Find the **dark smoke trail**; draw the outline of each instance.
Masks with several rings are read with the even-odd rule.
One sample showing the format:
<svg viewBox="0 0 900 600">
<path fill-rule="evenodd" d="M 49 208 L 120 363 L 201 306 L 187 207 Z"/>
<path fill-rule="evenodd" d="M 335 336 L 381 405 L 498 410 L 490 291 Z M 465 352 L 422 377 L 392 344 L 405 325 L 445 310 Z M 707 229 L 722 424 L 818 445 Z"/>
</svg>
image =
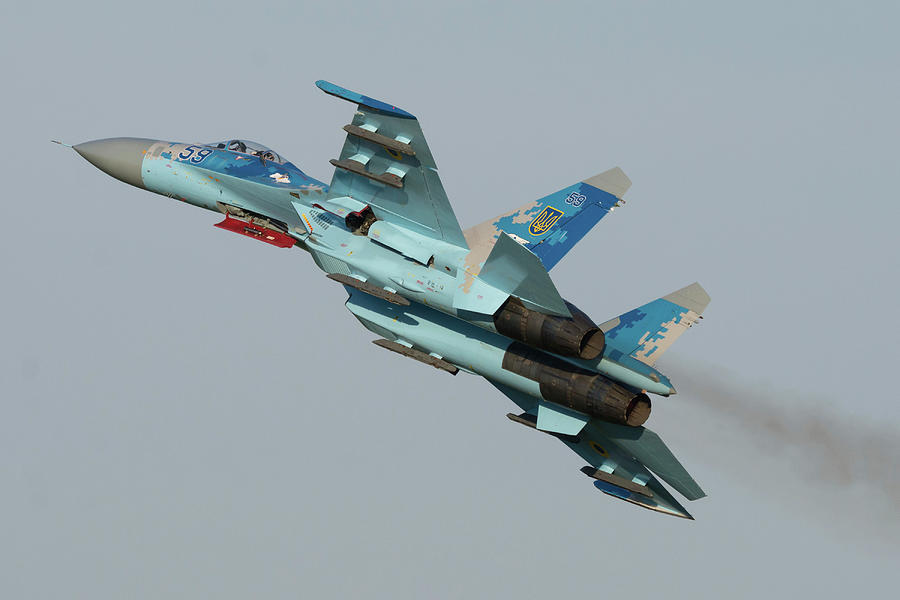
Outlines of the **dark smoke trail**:
<svg viewBox="0 0 900 600">
<path fill-rule="evenodd" d="M 711 369 L 683 362 L 674 363 L 680 398 L 686 403 L 702 404 L 703 410 L 731 422 L 735 433 L 754 446 L 766 445 L 776 451 L 790 451 L 804 468 L 801 472 L 810 482 L 849 489 L 861 489 L 874 500 L 885 500 L 871 503 L 890 507 L 892 521 L 896 519 L 896 510 L 900 508 L 900 434 L 897 430 L 868 423 L 855 415 L 841 416 L 828 409 L 823 401 L 821 407 L 811 407 L 795 394 L 778 393 L 770 389 L 753 388 L 736 378 Z"/>
</svg>

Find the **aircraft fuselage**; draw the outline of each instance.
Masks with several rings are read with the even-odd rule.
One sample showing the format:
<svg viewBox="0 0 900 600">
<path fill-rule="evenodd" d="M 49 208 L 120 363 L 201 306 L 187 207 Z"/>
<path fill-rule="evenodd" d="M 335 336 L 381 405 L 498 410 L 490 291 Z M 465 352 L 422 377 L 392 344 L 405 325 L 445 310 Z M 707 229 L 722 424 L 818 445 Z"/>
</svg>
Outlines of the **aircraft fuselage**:
<svg viewBox="0 0 900 600">
<path fill-rule="evenodd" d="M 503 362 L 513 345 L 508 338 L 498 333 L 492 322 L 461 315 L 454 305 L 454 296 L 466 280 L 467 250 L 434 240 L 418 240 L 414 232 L 399 233 L 387 225 L 350 208 L 327 203 L 328 185 L 307 175 L 272 151 L 245 152 L 228 149 L 229 144 L 192 144 L 134 138 L 116 138 L 77 145 L 74 149 L 96 166 L 120 180 L 155 193 L 227 216 L 218 226 L 278 246 L 297 246 L 311 253 L 318 267 L 327 272 L 352 277 L 349 293 L 357 280 L 422 307 L 417 309 L 418 328 L 390 317 L 393 310 L 388 302 L 363 299 L 348 302 L 348 307 L 366 327 L 389 338 L 429 348 L 432 355 L 534 398 L 567 403 L 540 390 L 538 379 L 546 374 L 512 372 L 517 367 Z M 670 381 L 653 369 L 633 360 L 631 364 L 602 357 L 592 362 L 535 351 L 548 357 L 537 359 L 565 379 L 584 377 L 609 379 L 630 389 L 632 396 L 645 391 L 665 395 L 672 393 Z M 453 332 L 441 314 L 463 318 L 467 325 L 456 323 L 460 331 L 479 332 L 478 336 Z M 570 401 L 568 406 L 590 411 L 592 405 Z M 417 261 L 410 258 L 420 247 L 427 250 Z M 396 251 L 397 244 L 408 244 L 404 255 Z M 382 236 L 393 236 L 388 245 L 382 242 Z M 418 337 L 428 336 L 427 344 L 419 344 Z"/>
</svg>

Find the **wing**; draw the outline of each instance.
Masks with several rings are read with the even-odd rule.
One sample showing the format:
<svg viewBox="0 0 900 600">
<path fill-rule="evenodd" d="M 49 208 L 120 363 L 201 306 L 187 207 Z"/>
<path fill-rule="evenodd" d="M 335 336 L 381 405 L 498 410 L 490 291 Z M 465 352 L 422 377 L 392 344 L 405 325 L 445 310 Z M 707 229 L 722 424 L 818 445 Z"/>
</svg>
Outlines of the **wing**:
<svg viewBox="0 0 900 600">
<path fill-rule="evenodd" d="M 327 198 L 327 202 L 349 197 L 370 206 L 379 219 L 432 238 L 467 249 L 466 242 L 439 178 L 435 163 L 418 121 L 413 115 L 401 109 L 321 80 L 315 84 L 326 93 L 358 104 L 358 109 L 351 123 L 343 128 L 348 134 L 339 158 L 330 162 L 336 167 Z"/>
<path fill-rule="evenodd" d="M 656 434 L 646 428 L 615 425 L 592 418 L 577 436 L 548 433 L 564 443 L 590 465 L 582 468 L 582 472 L 594 479 L 594 485 L 604 493 L 654 511 L 693 520 L 689 512 L 675 499 L 653 474 L 655 473 L 689 500 L 695 500 L 705 496 L 704 492 Z M 538 401 L 505 386 L 493 384 L 526 412 L 519 415 L 506 415 L 513 421 L 537 430 L 539 405 Z"/>
</svg>

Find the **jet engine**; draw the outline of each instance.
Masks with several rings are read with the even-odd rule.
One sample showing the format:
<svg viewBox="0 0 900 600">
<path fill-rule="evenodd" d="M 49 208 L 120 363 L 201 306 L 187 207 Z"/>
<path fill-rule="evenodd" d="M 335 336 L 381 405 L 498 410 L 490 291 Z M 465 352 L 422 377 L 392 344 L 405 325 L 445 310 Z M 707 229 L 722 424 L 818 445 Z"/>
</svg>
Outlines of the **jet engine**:
<svg viewBox="0 0 900 600">
<path fill-rule="evenodd" d="M 515 341 L 507 350 L 503 357 L 502 368 L 539 383 L 541 395 L 547 400 L 613 423 L 636 427 L 645 423 L 650 416 L 651 408 L 650 398 L 644 393 L 637 393 L 601 375 L 582 369 Z"/>
<path fill-rule="evenodd" d="M 605 338 L 603 333 L 589 317 L 572 304 L 565 302 L 574 318 L 568 318 L 545 314 L 526 308 L 519 298 L 511 296 L 494 315 L 493 320 L 496 330 L 501 334 L 524 343 L 553 353 L 590 360 L 597 358 L 602 354 L 605 346 Z"/>
</svg>

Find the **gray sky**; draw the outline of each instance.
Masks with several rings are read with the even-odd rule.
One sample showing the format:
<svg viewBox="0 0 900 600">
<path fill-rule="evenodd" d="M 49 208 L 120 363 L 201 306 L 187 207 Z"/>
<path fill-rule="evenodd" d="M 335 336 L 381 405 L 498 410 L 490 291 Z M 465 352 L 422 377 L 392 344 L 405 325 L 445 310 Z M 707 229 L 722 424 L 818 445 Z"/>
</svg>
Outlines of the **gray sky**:
<svg viewBox="0 0 900 600">
<path fill-rule="evenodd" d="M 4 331 L 0 340 L 0 596 L 7 598 L 332 598 L 559 597 L 577 594 L 707 598 L 842 597 L 892 590 L 900 551 L 897 388 L 898 194 L 900 63 L 897 3 L 692 3 L 572 3 L 390 2 L 330 2 L 182 4 L 5 4 L 0 10 L 5 140 L 2 264 Z M 353 108 L 315 89 L 319 77 L 398 105 L 420 117 L 463 227 L 619 164 L 634 181 L 626 206 L 604 221 L 553 272 L 561 291 L 600 321 L 699 279 L 714 298 L 703 323 L 681 339 L 661 364 L 681 393 L 655 402 L 649 426 L 661 434 L 710 496 L 688 505 L 697 522 L 664 517 L 603 496 L 577 470 L 584 463 L 560 444 L 505 420 L 513 405 L 479 378 L 447 375 L 379 350 L 342 305 L 346 295 L 298 251 L 280 251 L 212 228 L 215 216 L 118 183 L 49 139 L 77 142 L 120 135 L 201 142 L 234 136 L 260 140 L 327 182 Z"/>
</svg>

